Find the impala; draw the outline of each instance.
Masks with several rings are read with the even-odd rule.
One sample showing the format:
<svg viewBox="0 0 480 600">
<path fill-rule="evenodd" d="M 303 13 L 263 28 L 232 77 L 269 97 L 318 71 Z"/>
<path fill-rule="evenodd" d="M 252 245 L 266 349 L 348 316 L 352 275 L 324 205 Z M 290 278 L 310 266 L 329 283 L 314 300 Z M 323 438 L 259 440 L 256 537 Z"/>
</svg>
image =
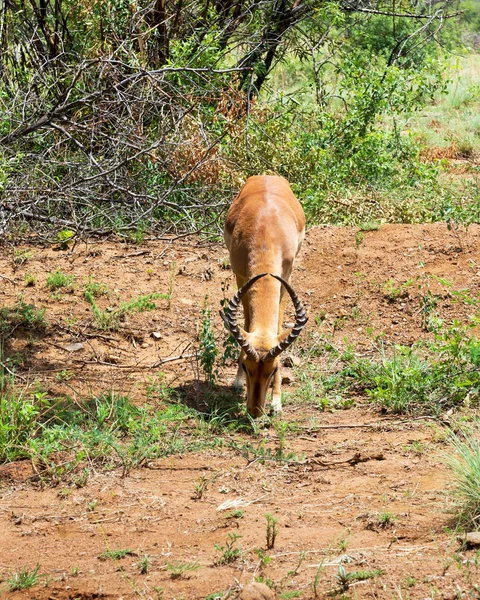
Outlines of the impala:
<svg viewBox="0 0 480 600">
<path fill-rule="evenodd" d="M 249 178 L 228 211 L 224 231 L 224 238 L 230 254 L 231 267 L 236 276 L 238 290 L 221 316 L 227 328 L 241 347 L 241 351 L 235 385 L 238 390 L 246 381 L 247 407 L 250 414 L 256 418 L 264 413 L 268 388 L 273 384 L 272 409 L 276 412 L 281 412 L 281 379 L 279 355 L 298 337 L 307 320 L 306 313 L 302 303 L 289 283 L 295 258 L 301 247 L 305 232 L 305 216 L 286 179 L 276 176 L 255 176 Z M 295 326 L 290 330 L 283 331 L 283 318 L 287 297 L 285 290 L 292 299 L 296 312 Z M 241 328 L 236 322 L 240 301 L 244 307 L 245 329 Z"/>
</svg>

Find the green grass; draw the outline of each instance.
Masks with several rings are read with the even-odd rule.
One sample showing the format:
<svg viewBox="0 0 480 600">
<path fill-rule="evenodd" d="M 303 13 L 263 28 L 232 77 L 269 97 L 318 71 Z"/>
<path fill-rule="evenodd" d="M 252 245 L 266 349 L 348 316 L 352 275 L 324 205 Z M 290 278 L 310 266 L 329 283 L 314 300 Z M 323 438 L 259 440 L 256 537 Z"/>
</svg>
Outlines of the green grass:
<svg viewBox="0 0 480 600">
<path fill-rule="evenodd" d="M 55 397 L 38 388 L 28 388 L 16 386 L 14 378 L 3 378 L 3 392 L 0 397 L 0 462 L 29 458 L 34 464 L 38 475 L 43 481 L 55 484 L 66 481 L 82 488 L 88 481 L 92 465 L 108 470 L 120 468 L 122 476 L 126 476 L 132 469 L 151 459 L 221 445 L 224 439 L 212 434 L 200 413 L 178 402 L 134 404 L 129 397 L 110 391 L 86 398 L 77 397 L 74 403 L 69 397 Z"/>
<path fill-rule="evenodd" d="M 12 307 L 0 307 L 0 336 L 6 337 L 10 336 L 17 327 L 21 327 L 33 329 L 40 329 L 45 327 L 47 323 L 45 319 L 45 309 L 38 309 L 34 306 L 26 303 L 23 299 L 19 299 Z"/>
<path fill-rule="evenodd" d="M 35 568 L 31 572 L 27 568 L 23 568 L 19 571 L 11 575 L 11 577 L 7 579 L 7 584 L 10 592 L 21 590 L 28 589 L 32 587 L 37 584 L 40 576 L 39 573 L 40 566 L 38 563 Z"/>
<path fill-rule="evenodd" d="M 480 420 L 475 420 L 472 427 L 464 433 L 452 433 L 450 439 L 452 450 L 445 458 L 445 462 L 452 472 L 453 486 L 453 498 L 455 502 L 455 517 L 461 528 L 468 530 L 480 530 Z"/>
<path fill-rule="evenodd" d="M 197 561 L 193 563 L 186 563 L 168 564 L 167 568 L 170 573 L 170 577 L 173 579 L 178 579 L 184 577 L 193 572 L 201 568 Z"/>
<path fill-rule="evenodd" d="M 91 306 L 92 310 L 97 326 L 103 330 L 116 330 L 120 327 L 120 323 L 125 319 L 126 315 L 136 312 L 144 312 L 148 310 L 154 310 L 156 307 L 154 300 L 159 299 L 166 299 L 170 302 L 170 296 L 167 294 L 155 293 L 136 297 L 127 302 L 123 302 L 118 309 L 110 310 L 101 310 L 96 303 L 94 291 L 90 285 L 84 289 L 84 296 Z"/>
<path fill-rule="evenodd" d="M 451 60 L 449 71 L 450 80 L 447 85 L 446 93 L 438 95 L 435 103 L 426 107 L 410 120 L 409 126 L 417 136 L 418 140 L 425 148 L 440 149 L 448 150 L 445 157 L 456 158 L 470 158 L 475 153 L 480 151 L 480 140 L 478 133 L 480 126 L 480 55 L 473 54 L 463 57 L 456 57 Z M 439 151 L 438 156 L 443 156 Z"/>
<path fill-rule="evenodd" d="M 133 550 L 129 549 L 123 549 L 111 550 L 109 549 L 99 555 L 98 558 L 103 561 L 112 560 L 116 561 L 126 557 L 127 556 L 134 556 L 137 554 Z"/>
<path fill-rule="evenodd" d="M 430 339 L 418 341 L 410 347 L 398 345 L 386 350 L 380 340 L 376 356 L 361 357 L 349 348 L 344 352 L 332 351 L 330 359 L 331 368 L 320 371 L 314 366 L 300 369 L 298 375 L 300 384 L 293 396 L 293 401 L 305 402 L 323 408 L 347 408 L 349 400 L 361 395 L 380 405 L 390 412 L 401 414 L 408 413 L 438 415 L 452 407 L 475 406 L 480 403 L 480 339 L 471 334 L 479 321 L 478 314 L 466 326 L 455 321 L 447 328 L 439 318 L 435 328 L 428 328 L 434 333 Z"/>
<path fill-rule="evenodd" d="M 67 275 L 58 269 L 48 274 L 46 282 L 46 286 L 52 291 L 57 291 L 61 289 L 67 290 L 72 290 L 74 286 L 75 282 L 75 275 Z"/>
</svg>

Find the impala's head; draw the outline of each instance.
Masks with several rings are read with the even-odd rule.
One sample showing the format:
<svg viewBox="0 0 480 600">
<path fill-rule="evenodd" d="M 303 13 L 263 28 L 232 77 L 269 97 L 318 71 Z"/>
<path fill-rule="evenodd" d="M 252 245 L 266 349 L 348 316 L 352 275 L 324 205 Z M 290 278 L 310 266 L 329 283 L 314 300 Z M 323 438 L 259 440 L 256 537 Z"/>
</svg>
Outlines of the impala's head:
<svg viewBox="0 0 480 600">
<path fill-rule="evenodd" d="M 258 417 L 264 413 L 267 392 L 280 365 L 279 355 L 296 339 L 307 321 L 306 312 L 302 303 L 290 285 L 280 276 L 270 274 L 277 279 L 284 285 L 293 301 L 296 313 L 296 321 L 293 329 L 277 335 L 261 332 L 247 332 L 237 325 L 237 314 L 242 297 L 258 279 L 267 275 L 267 273 L 263 273 L 252 278 L 240 289 L 230 302 L 224 313 L 220 312 L 226 326 L 244 351 L 245 355 L 241 365 L 246 377 L 247 399 L 247 407 L 250 414 L 254 417 Z"/>
</svg>

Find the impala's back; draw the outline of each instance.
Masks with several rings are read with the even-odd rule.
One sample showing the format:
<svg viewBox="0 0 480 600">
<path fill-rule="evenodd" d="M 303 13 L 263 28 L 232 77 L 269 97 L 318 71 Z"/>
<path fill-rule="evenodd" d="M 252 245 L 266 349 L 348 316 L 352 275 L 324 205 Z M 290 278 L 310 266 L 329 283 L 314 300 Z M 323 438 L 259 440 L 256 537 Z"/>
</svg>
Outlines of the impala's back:
<svg viewBox="0 0 480 600">
<path fill-rule="evenodd" d="M 242 348 L 236 382 L 238 387 L 246 380 L 248 409 L 254 417 L 263 413 L 268 389 L 273 383 L 272 408 L 281 411 L 280 389 L 281 379 L 278 356 L 298 335 L 306 320 L 305 311 L 289 283 L 295 257 L 300 249 L 305 230 L 305 217 L 301 206 L 285 178 L 274 176 L 257 176 L 249 178 L 228 211 L 224 230 L 225 240 L 230 253 L 230 261 L 240 289 L 230 305 L 231 314 L 224 320 Z M 291 296 L 296 308 L 297 318 L 296 328 L 285 332 L 281 329 L 287 297 L 284 290 Z M 237 327 L 235 315 L 240 299 L 243 304 L 245 316 L 245 330 Z"/>
<path fill-rule="evenodd" d="M 257 266 L 266 271 L 282 275 L 285 267 L 291 267 L 303 239 L 305 228 L 305 217 L 302 207 L 294 195 L 286 179 L 276 176 L 255 176 L 249 178 L 228 211 L 224 231 L 226 244 L 231 254 L 231 266 L 237 276 L 247 280 L 254 275 Z"/>
</svg>

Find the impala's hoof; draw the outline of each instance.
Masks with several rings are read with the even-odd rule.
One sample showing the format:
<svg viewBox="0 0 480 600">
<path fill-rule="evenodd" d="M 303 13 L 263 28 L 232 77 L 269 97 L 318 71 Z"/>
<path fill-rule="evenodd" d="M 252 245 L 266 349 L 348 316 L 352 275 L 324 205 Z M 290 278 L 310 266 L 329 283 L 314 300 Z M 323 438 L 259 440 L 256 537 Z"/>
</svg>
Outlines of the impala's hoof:
<svg viewBox="0 0 480 600">
<path fill-rule="evenodd" d="M 279 400 L 272 400 L 271 406 L 270 410 L 273 415 L 280 415 L 282 412 L 282 408 L 281 401 Z"/>
</svg>

